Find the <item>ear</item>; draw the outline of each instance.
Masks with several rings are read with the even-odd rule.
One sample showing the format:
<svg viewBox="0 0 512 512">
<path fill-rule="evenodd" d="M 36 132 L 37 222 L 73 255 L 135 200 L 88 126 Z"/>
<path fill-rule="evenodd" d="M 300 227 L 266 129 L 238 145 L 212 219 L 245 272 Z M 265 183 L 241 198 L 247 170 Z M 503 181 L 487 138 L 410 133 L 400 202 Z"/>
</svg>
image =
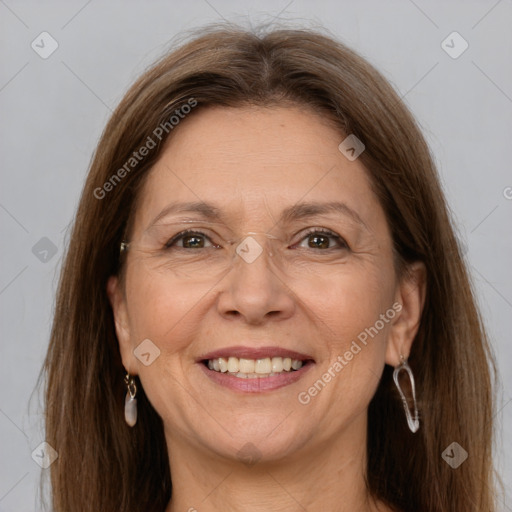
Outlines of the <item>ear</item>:
<svg viewBox="0 0 512 512">
<path fill-rule="evenodd" d="M 413 342 L 418 330 L 425 301 L 426 293 L 426 266 L 421 262 L 415 262 L 409 266 L 397 288 L 395 296 L 395 304 L 397 305 L 392 307 L 398 312 L 392 323 L 387 341 L 386 356 L 385 360 L 387 364 L 395 367 L 399 365 L 401 354 L 406 360 L 409 356 Z"/>
<path fill-rule="evenodd" d="M 137 367 L 131 343 L 129 320 L 125 294 L 117 276 L 111 276 L 107 283 L 107 294 L 113 310 L 115 326 L 122 361 L 126 371 L 132 375 L 136 374 L 135 370 Z"/>
</svg>

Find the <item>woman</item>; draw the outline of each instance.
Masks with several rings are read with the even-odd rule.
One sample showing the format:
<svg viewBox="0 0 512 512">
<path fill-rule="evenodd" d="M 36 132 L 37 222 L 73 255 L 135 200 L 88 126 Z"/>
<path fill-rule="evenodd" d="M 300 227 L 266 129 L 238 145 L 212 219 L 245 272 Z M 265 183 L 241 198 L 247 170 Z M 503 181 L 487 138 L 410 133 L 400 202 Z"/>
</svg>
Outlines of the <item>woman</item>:
<svg viewBox="0 0 512 512">
<path fill-rule="evenodd" d="M 210 30 L 163 58 L 132 86 L 110 120 L 98 146 L 81 199 L 61 279 L 47 361 L 47 440 L 60 455 L 51 468 L 52 500 L 55 511 L 362 511 L 494 511 L 494 479 L 491 461 L 492 373 L 490 351 L 429 151 L 411 115 L 382 76 L 357 54 L 324 35 L 304 30 L 278 30 L 259 35 L 228 27 Z"/>
</svg>

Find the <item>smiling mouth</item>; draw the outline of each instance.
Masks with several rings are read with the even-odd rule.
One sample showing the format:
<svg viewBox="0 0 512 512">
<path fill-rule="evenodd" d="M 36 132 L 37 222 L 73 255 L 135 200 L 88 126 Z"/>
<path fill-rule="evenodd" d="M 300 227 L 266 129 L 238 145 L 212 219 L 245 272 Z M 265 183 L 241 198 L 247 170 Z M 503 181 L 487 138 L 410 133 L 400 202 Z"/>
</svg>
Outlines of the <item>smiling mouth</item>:
<svg viewBox="0 0 512 512">
<path fill-rule="evenodd" d="M 293 373 L 299 370 L 304 366 L 308 364 L 312 360 L 307 360 L 293 359 L 289 357 L 269 357 L 257 359 L 240 358 L 232 356 L 228 357 L 220 357 L 202 361 L 206 367 L 213 372 L 222 373 L 242 379 L 258 379 Z"/>
</svg>

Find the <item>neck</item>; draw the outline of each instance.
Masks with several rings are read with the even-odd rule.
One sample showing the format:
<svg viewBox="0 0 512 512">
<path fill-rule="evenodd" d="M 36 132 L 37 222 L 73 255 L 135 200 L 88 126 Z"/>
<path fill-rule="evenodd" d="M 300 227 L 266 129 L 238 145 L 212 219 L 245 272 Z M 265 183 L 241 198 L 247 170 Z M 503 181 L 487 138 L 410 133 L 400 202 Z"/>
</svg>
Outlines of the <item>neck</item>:
<svg viewBox="0 0 512 512">
<path fill-rule="evenodd" d="M 241 510 L 245 512 L 294 512 L 298 510 L 348 512 L 383 512 L 389 509 L 376 503 L 369 497 L 365 483 L 366 459 L 366 434 L 365 423 L 356 422 L 350 434 L 340 435 L 337 442 L 310 443 L 311 448 L 305 447 L 279 460 L 265 460 L 264 456 L 251 464 L 225 458 L 186 443 L 185 439 L 178 439 L 173 436 L 166 436 L 169 449 L 173 489 L 173 495 L 166 512 L 186 511 L 191 512 L 233 512 Z"/>
</svg>

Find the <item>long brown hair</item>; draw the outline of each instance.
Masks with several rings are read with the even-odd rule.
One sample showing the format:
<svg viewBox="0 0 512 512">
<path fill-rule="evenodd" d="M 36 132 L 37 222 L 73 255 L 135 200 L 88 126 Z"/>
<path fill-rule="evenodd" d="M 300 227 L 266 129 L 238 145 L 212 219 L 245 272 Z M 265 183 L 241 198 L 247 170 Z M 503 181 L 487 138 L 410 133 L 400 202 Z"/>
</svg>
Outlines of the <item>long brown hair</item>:
<svg viewBox="0 0 512 512">
<path fill-rule="evenodd" d="M 401 268 L 414 261 L 423 261 L 427 271 L 427 296 L 418 334 L 413 344 L 409 362 L 415 376 L 422 428 L 413 436 L 407 429 L 400 400 L 392 383 L 392 368 L 386 367 L 368 413 L 367 485 L 371 494 L 398 511 L 494 512 L 495 483 L 492 462 L 493 360 L 432 158 L 414 119 L 387 81 L 361 57 L 330 37 L 308 30 L 282 29 L 258 33 L 228 26 L 206 30 L 159 61 L 131 87 L 109 121 L 98 145 L 79 204 L 60 280 L 51 339 L 46 361 L 46 439 L 60 454 L 51 468 L 52 504 L 56 512 L 96 511 L 162 512 L 170 499 L 172 487 L 162 422 L 139 386 L 139 423 L 130 430 L 123 421 L 124 373 L 106 289 L 107 279 L 123 271 L 118 249 L 132 219 L 139 188 L 172 132 L 169 121 L 174 112 L 196 101 L 193 114 L 206 105 L 235 107 L 248 104 L 263 106 L 290 103 L 306 106 L 336 121 L 342 134 L 355 134 L 367 146 L 361 157 L 386 214 Z M 442 452 L 454 441 L 470 453 L 468 459 L 455 470 L 443 460 Z M 156 144 L 143 159 L 127 166 L 134 151 L 146 144 L 150 136 Z M 157 138 L 154 130 L 167 122 L 167 129 Z"/>
</svg>

